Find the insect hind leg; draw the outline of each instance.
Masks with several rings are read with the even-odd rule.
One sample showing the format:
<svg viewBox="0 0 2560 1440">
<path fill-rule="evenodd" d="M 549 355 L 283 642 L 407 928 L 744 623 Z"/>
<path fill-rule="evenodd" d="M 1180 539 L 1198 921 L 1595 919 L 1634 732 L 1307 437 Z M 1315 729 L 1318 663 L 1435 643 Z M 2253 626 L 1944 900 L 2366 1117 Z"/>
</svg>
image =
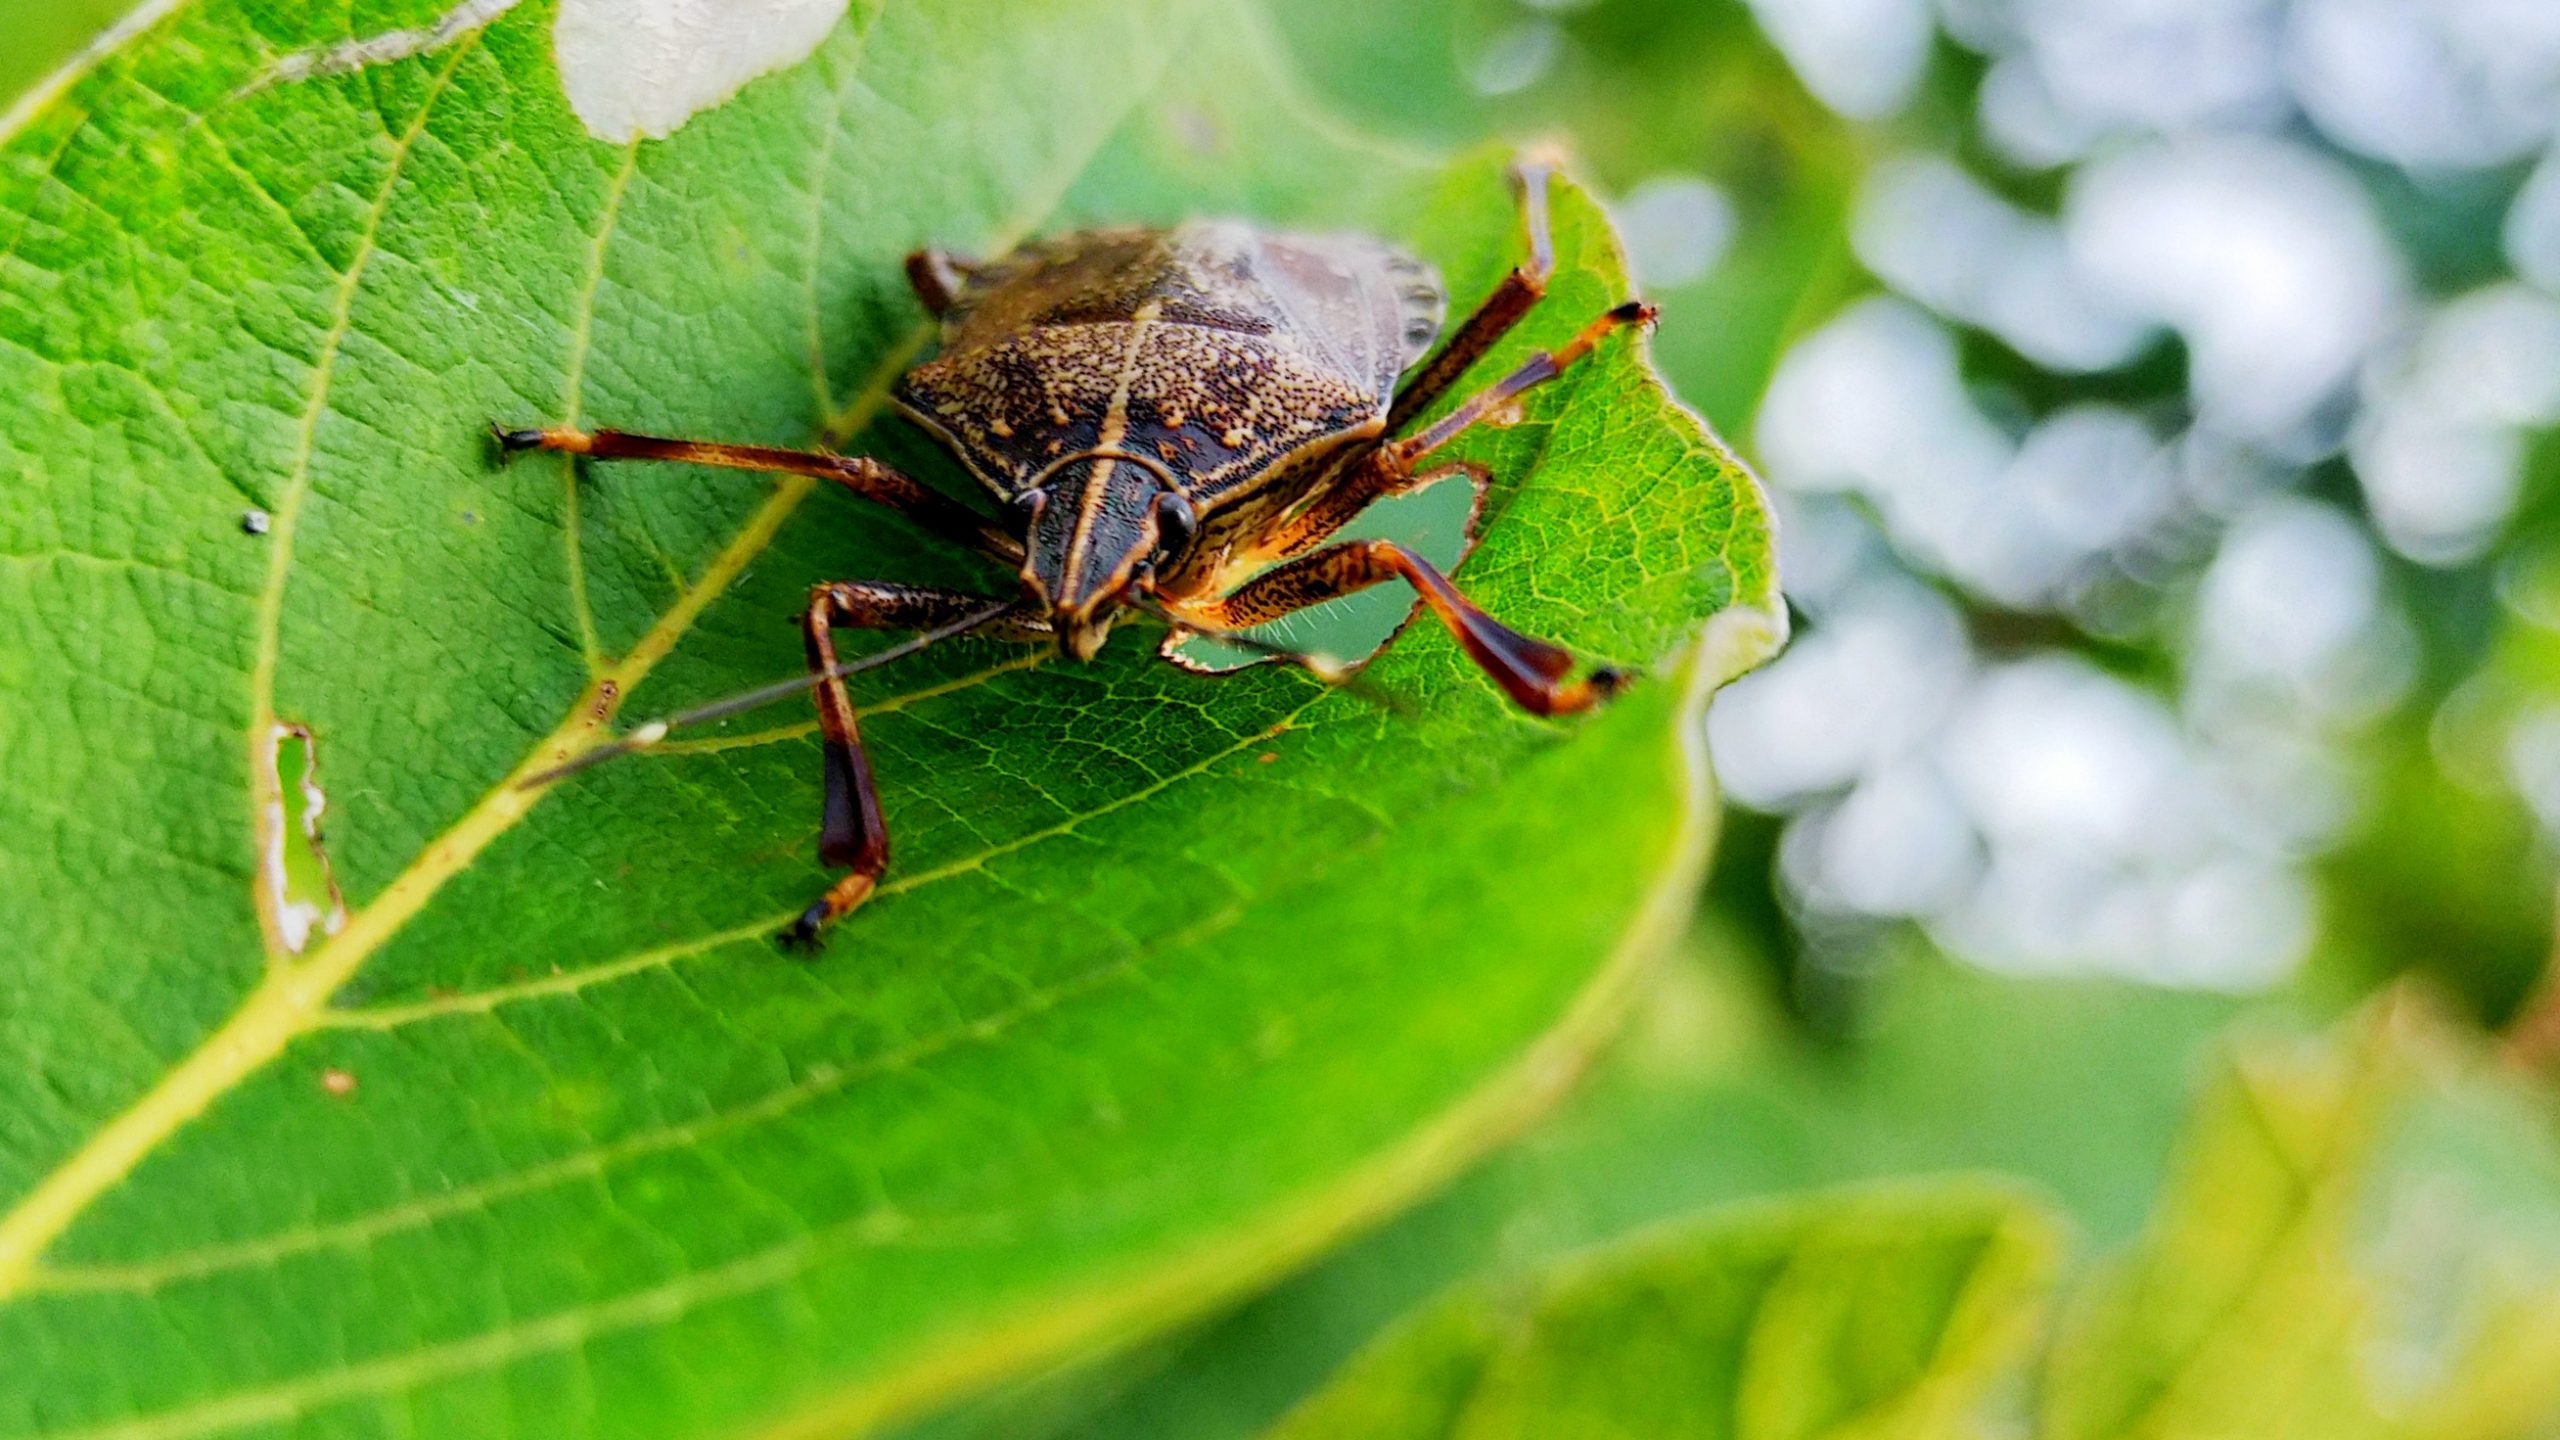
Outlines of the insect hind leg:
<svg viewBox="0 0 2560 1440">
<path fill-rule="evenodd" d="M 1519 323 L 1544 295 L 1554 267 L 1548 193 L 1554 162 L 1534 155 L 1514 166 L 1526 255 L 1460 324 L 1441 349 L 1395 396 L 1386 425 L 1392 434 L 1448 392 L 1465 373 Z"/>
</svg>

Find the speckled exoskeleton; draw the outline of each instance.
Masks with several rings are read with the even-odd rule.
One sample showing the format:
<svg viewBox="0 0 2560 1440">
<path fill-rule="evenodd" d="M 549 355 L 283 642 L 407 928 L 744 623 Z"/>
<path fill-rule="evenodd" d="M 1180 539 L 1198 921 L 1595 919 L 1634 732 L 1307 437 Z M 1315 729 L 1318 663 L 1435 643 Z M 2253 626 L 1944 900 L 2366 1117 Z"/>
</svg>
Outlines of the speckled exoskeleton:
<svg viewBox="0 0 2560 1440">
<path fill-rule="evenodd" d="M 888 841 L 832 634 L 841 627 L 1003 634 L 1088 660 L 1125 610 L 1164 622 L 1166 659 L 1194 634 L 1223 637 L 1394 578 L 1408 582 L 1479 667 L 1518 704 L 1542 716 L 1582 711 L 1613 693 L 1620 677 L 1603 667 L 1579 676 L 1569 653 L 1494 621 L 1411 549 L 1386 540 L 1329 541 L 1373 502 L 1463 474 L 1481 498 L 1489 476 L 1468 462 L 1429 463 L 1454 438 L 1588 353 L 1614 329 L 1651 320 L 1651 307 L 1628 301 L 1409 436 L 1409 423 L 1448 391 L 1541 297 L 1552 265 L 1544 165 L 1517 171 L 1528 254 L 1439 346 L 1446 292 L 1426 263 L 1368 236 L 1281 233 L 1230 221 L 1067 233 L 982 264 L 927 250 L 909 258 L 907 273 L 919 300 L 942 321 L 939 353 L 905 374 L 894 399 L 901 414 L 936 438 L 999 503 L 990 516 L 870 458 L 563 428 L 499 431 L 502 446 L 610 459 L 657 459 L 826 478 L 1019 571 L 1021 594 L 1007 599 L 872 580 L 820 583 L 802 619 L 824 743 L 823 862 L 848 870 L 786 930 L 785 941 L 808 942 L 870 894 L 888 861 Z M 1265 656 L 1311 659 L 1261 644 Z"/>
</svg>

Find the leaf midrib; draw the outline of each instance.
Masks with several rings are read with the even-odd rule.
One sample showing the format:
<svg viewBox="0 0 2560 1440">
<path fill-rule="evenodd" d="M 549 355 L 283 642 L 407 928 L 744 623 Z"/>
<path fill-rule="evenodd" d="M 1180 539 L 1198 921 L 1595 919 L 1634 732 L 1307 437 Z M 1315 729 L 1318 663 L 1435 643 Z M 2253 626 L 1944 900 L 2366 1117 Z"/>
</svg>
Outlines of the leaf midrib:
<svg viewBox="0 0 2560 1440">
<path fill-rule="evenodd" d="M 0 1305 L 27 1293 L 41 1255 L 97 1201 L 180 1129 L 280 1054 L 293 1040 L 325 1024 L 331 997 L 455 875 L 530 812 L 548 790 L 520 788 L 522 780 L 600 744 L 612 717 L 707 608 L 767 546 L 817 482 L 807 477 L 785 476 L 694 582 L 625 655 L 582 689 L 556 727 L 533 743 L 523 759 L 316 949 L 289 961 L 271 953 L 267 973 L 227 1019 L 0 1216 Z M 410 146 L 424 131 L 454 72 L 485 34 L 486 26 L 460 38 L 395 151 L 340 289 L 331 331 L 324 338 L 298 445 L 299 458 L 270 535 L 278 540 L 260 605 L 252 679 L 250 836 L 269 788 L 262 740 L 271 727 L 284 589 L 290 574 L 291 520 L 307 487 L 318 418 L 323 411 L 339 343 L 347 331 L 379 224 L 399 190 Z M 1120 104 L 1092 140 L 991 237 L 999 249 L 1016 243 L 1057 210 L 1068 189 L 1136 109 L 1148 86 L 1111 87 Z M 822 428 L 828 443 L 842 443 L 883 410 L 891 383 L 928 334 L 920 325 L 884 355 L 867 382 Z M 850 67 L 835 89 L 837 125 L 858 67 Z M 23 124 L 41 107 L 7 119 Z"/>
</svg>

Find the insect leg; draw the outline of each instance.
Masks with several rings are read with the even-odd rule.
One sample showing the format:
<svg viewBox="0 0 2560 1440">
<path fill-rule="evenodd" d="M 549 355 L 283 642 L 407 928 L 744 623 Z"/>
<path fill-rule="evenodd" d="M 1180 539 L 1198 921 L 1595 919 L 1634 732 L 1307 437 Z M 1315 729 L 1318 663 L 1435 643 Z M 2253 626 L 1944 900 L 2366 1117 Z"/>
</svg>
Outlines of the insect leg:
<svg viewBox="0 0 2560 1440">
<path fill-rule="evenodd" d="M 937 317 L 945 314 L 954 304 L 972 266 L 943 250 L 928 247 L 911 253 L 905 261 L 905 271 L 911 287 L 926 310 Z"/>
<path fill-rule="evenodd" d="M 1583 711 L 1614 694 L 1624 681 L 1618 671 L 1602 667 L 1577 680 L 1566 679 L 1576 664 L 1569 651 L 1510 629 L 1468 601 L 1437 569 L 1399 544 L 1380 540 L 1359 540 L 1321 549 L 1259 576 L 1225 599 L 1193 602 L 1175 613 L 1221 629 L 1240 630 L 1272 621 L 1297 610 L 1395 578 L 1407 580 L 1460 643 L 1468 656 L 1520 706 L 1542 716 Z"/>
<path fill-rule="evenodd" d="M 1454 331 L 1445 345 L 1396 395 L 1386 425 L 1392 433 L 1443 395 L 1517 323 L 1543 295 L 1554 266 L 1548 208 L 1548 186 L 1553 164 L 1532 158 L 1515 167 L 1514 177 L 1520 196 L 1522 222 L 1528 254 Z"/>
<path fill-rule="evenodd" d="M 871 893 L 889 860 L 888 841 L 869 764 L 860 744 L 855 711 L 842 678 L 824 679 L 814 692 L 823 739 L 824 795 L 819 854 L 824 865 L 848 867 L 851 872 L 834 883 L 777 938 L 788 948 L 814 948 L 824 927 L 859 905 Z M 811 670 L 823 673 L 837 664 L 831 631 L 835 605 L 830 586 L 818 586 L 803 617 L 804 640 Z"/>
<path fill-rule="evenodd" d="M 804 475 L 833 481 L 872 501 L 903 514 L 927 530 L 954 543 L 1018 564 L 1021 558 L 1020 544 L 989 519 L 893 468 L 867 457 L 669 438 L 606 429 L 589 432 L 566 427 L 508 430 L 492 428 L 500 445 L 508 453 L 537 450 L 594 458 L 672 461 L 743 470 Z"/>
<path fill-rule="evenodd" d="M 870 766 L 861 745 L 855 709 L 842 676 L 830 674 L 838 665 L 832 634 L 834 627 L 931 630 L 978 612 L 993 602 L 987 597 L 881 582 L 828 582 L 814 588 L 802 624 L 811 671 L 825 676 L 814 689 L 821 731 L 824 787 L 819 853 L 822 864 L 849 869 L 777 937 L 788 947 L 814 948 L 824 928 L 855 908 L 872 893 L 889 860 L 888 839 Z M 995 630 L 1019 638 L 1047 638 L 1045 628 L 1027 619 Z"/>
<path fill-rule="evenodd" d="M 1380 445 L 1378 455 L 1393 468 L 1408 468 L 1536 386 L 1556 378 L 1573 364 L 1587 356 L 1607 335 L 1625 326 L 1651 323 L 1656 313 L 1653 306 L 1641 301 L 1627 301 L 1603 313 L 1557 350 L 1537 352 L 1497 383 L 1471 397 L 1420 433 Z"/>
<path fill-rule="evenodd" d="M 1332 488 L 1323 492 L 1299 511 L 1284 518 L 1270 533 L 1257 539 L 1251 554 L 1261 563 L 1292 558 L 1323 544 L 1378 500 L 1416 491 L 1463 473 L 1475 490 L 1466 532 L 1471 536 L 1490 483 L 1491 471 L 1473 461 L 1456 461 L 1418 474 L 1373 452 Z"/>
</svg>

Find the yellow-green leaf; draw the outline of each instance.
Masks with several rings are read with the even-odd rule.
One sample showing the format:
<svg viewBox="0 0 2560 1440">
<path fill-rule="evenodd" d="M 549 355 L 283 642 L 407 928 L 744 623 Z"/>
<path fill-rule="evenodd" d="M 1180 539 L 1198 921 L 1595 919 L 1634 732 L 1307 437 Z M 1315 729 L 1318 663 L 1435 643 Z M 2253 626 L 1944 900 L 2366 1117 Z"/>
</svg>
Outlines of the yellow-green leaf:
<svg viewBox="0 0 2560 1440">
<path fill-rule="evenodd" d="M 2071 1302 L 2047 1363 L 2038 1433 L 2047 1440 L 2190 1440 L 2431 1436 L 2477 1440 L 2545 1435 L 2560 1411 L 2560 1237 L 2553 1200 L 2560 1168 L 2544 1118 L 2471 1068 L 2465 1046 L 2432 1033 L 2406 1005 L 2385 1004 L 2329 1042 L 2256 1041 L 2235 1047 L 2200 1099 L 2178 1165 L 2140 1242 L 2101 1269 Z"/>
<path fill-rule="evenodd" d="M 1798 1199 L 1751 1214 L 1686 1221 L 1618 1242 L 1500 1287 L 1465 1287 L 1392 1330 L 1271 1432 L 1272 1440 L 1525 1440 L 1529 1437 L 1731 1437 L 1736 1440 L 1960 1435 L 2029 1336 L 2057 1254 L 2053 1225 L 2040 1208 L 2005 1192 L 1953 1182 L 1931 1189 Z"/>
<path fill-rule="evenodd" d="M 781 958 L 763 937 L 817 887 L 815 744 L 788 714 L 535 791 L 511 781 L 592 740 L 616 708 L 651 714 L 794 671 L 798 597 L 822 577 L 1002 584 L 845 495 L 730 473 L 486 462 L 484 421 L 561 419 L 782 444 L 838 435 L 955 486 L 953 467 L 874 418 L 925 333 L 898 259 L 926 241 L 982 252 L 1075 220 L 1219 211 L 1388 232 L 1441 264 L 1462 304 L 1485 291 L 1520 246 L 1496 156 L 1445 168 L 1344 139 L 1265 65 L 1251 15 L 1206 0 L 859 3 L 808 62 L 761 78 L 660 141 L 598 144 L 564 106 L 542 0 L 445 32 L 441 0 L 329 8 L 178 2 L 0 138 L 0 917 L 0 1358 L 0 1435 L 829 1433 L 1199 1309 L 1410 1199 L 1534 1112 L 1608 1031 L 1646 954 L 1684 913 L 1708 834 L 1696 712 L 1714 681 L 1765 652 L 1777 623 L 1765 509 L 1751 481 L 1620 343 L 1469 450 L 1501 475 L 1491 523 L 1460 580 L 1499 614 L 1647 676 L 1608 713 L 1563 726 L 1513 715 L 1437 632 L 1410 633 L 1368 672 L 1400 712 L 1269 667 L 1212 680 L 1154 665 L 1133 633 L 1085 668 L 964 643 L 864 677 L 859 697 L 898 852 L 888 885 L 813 966 Z M 275 768 L 277 725 L 303 726 L 326 817 L 295 882 L 348 908 L 297 938 L 260 910 L 287 781 Z M 1604 219 L 1572 189 L 1560 192 L 1554 297 L 1495 364 L 1567 335 L 1626 288 Z M 395 31 L 426 40 L 397 59 L 348 46 Z"/>
</svg>

